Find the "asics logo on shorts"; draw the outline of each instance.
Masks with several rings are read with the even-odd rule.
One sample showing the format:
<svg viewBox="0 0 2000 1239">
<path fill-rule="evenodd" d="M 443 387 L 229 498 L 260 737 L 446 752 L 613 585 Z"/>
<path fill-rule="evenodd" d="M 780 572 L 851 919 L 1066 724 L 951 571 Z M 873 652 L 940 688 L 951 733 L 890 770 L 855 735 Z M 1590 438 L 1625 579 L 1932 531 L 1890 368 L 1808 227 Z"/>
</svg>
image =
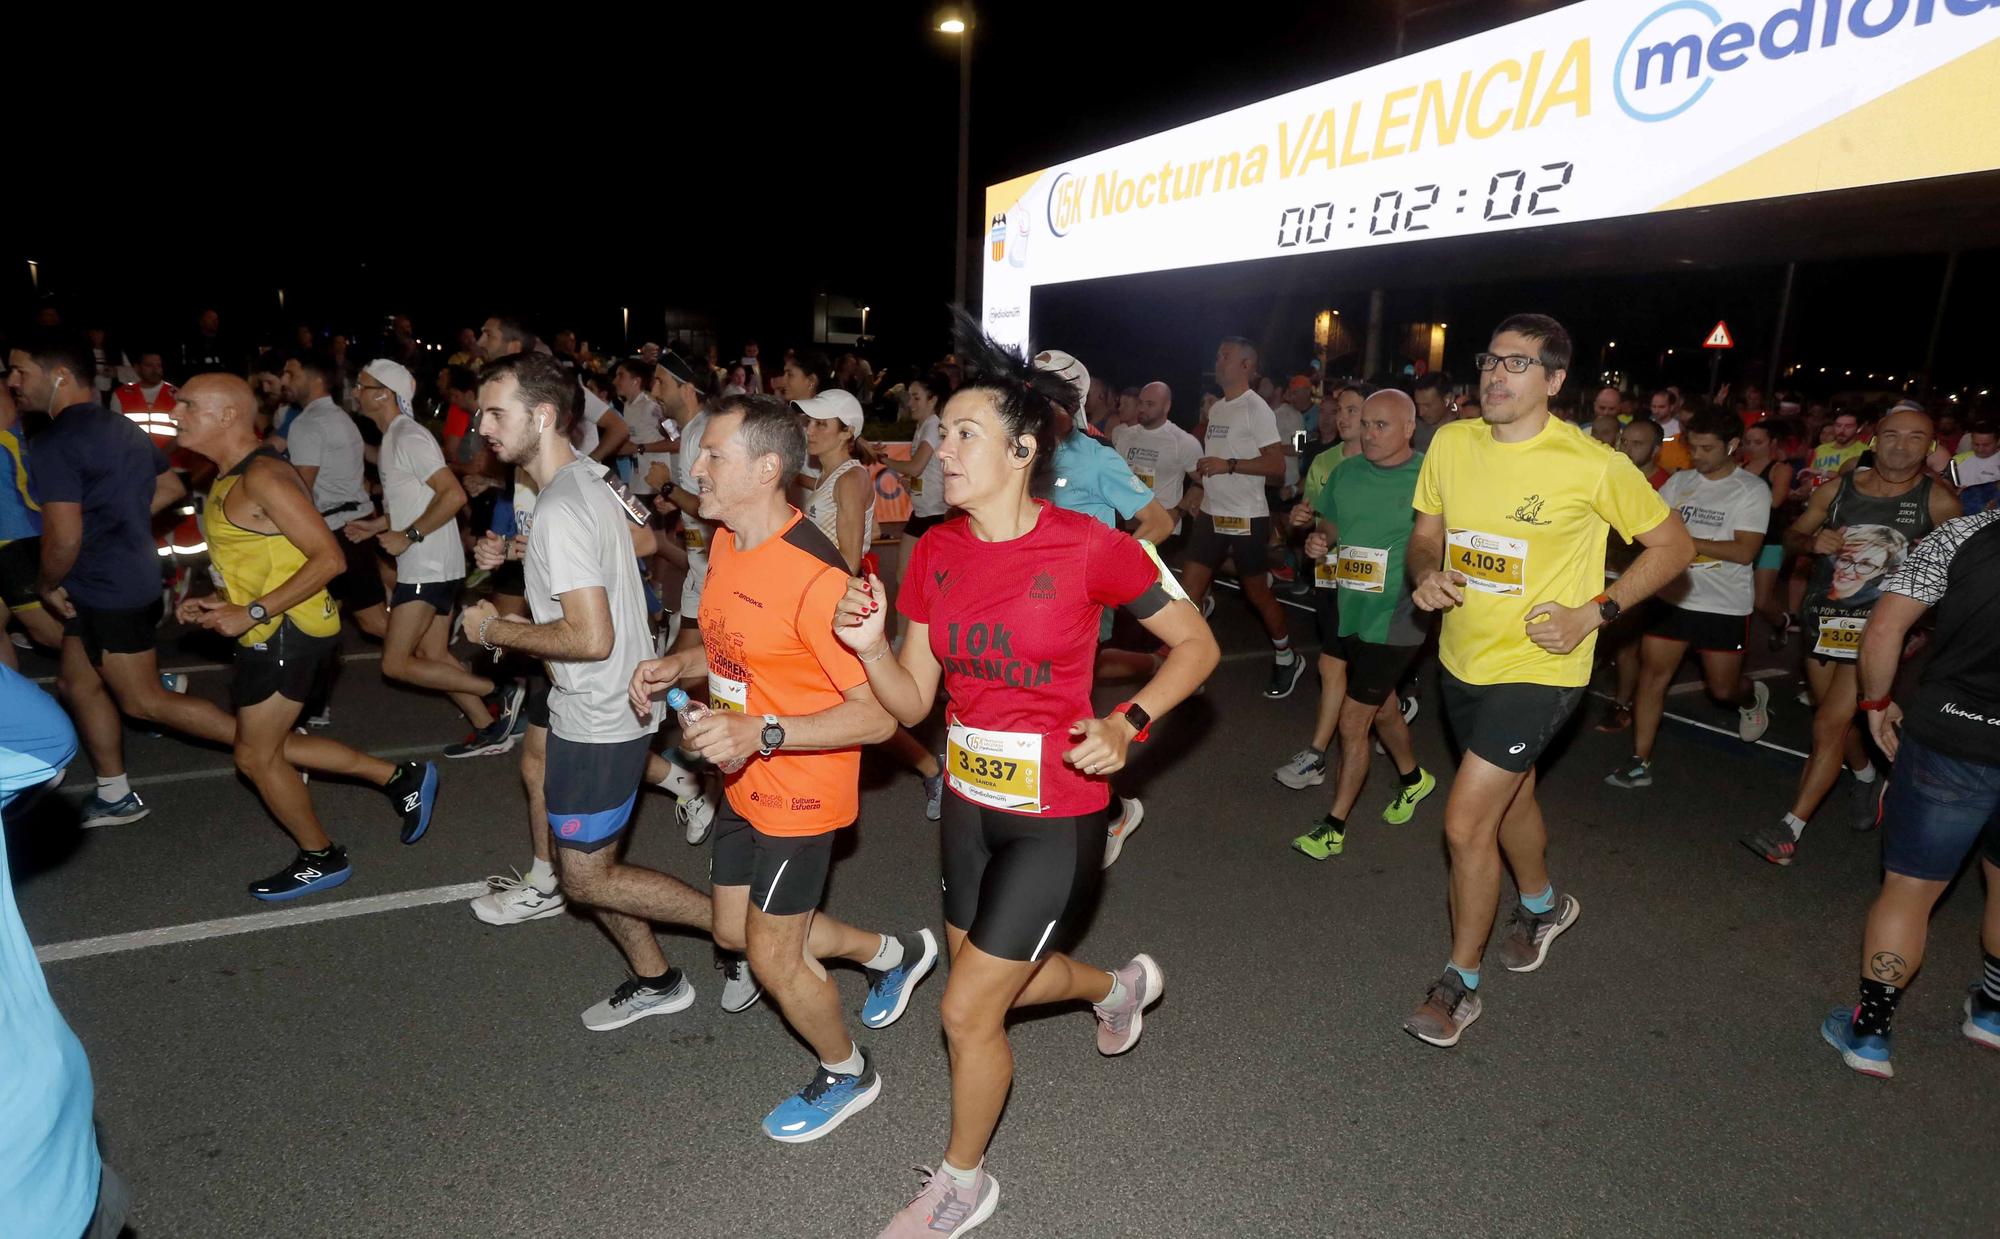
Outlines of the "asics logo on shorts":
<svg viewBox="0 0 2000 1239">
<path fill-rule="evenodd" d="M 1509 750 L 1509 754 L 1518 754 L 1524 751 L 1527 746 L 1525 742 L 1520 742 L 1511 746 Z"/>
</svg>

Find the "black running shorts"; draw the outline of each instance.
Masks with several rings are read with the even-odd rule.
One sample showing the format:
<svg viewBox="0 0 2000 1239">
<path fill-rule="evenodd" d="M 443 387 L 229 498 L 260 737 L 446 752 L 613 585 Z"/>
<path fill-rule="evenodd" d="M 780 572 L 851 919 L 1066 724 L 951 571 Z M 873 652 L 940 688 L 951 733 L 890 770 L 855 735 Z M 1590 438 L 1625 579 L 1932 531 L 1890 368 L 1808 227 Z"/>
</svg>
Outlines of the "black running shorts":
<svg viewBox="0 0 2000 1239">
<path fill-rule="evenodd" d="M 76 614 L 64 621 L 64 634 L 80 639 L 92 666 L 100 665 L 104 654 L 138 654 L 155 651 L 157 630 L 165 604 L 157 601 L 136 609 L 97 609 L 71 601 Z"/>
<path fill-rule="evenodd" d="M 419 602 L 427 604 L 439 615 L 450 616 L 456 606 L 464 585 L 463 577 L 449 581 L 426 583 L 406 583 L 399 581 L 390 596 L 389 605 L 392 610 L 408 603 Z"/>
<path fill-rule="evenodd" d="M 340 641 L 338 634 L 321 637 L 307 635 L 286 618 L 261 644 L 237 648 L 230 690 L 232 706 L 240 710 L 280 696 L 302 705 L 311 700 L 324 700 Z"/>
<path fill-rule="evenodd" d="M 978 806 L 948 790 L 943 799 L 941 840 L 945 918 L 949 926 L 963 930 L 982 952 L 1007 960 L 1031 961 L 1072 944 L 1087 922 L 1100 884 L 1108 818 L 1106 811 L 1071 817 L 1035 817 Z"/>
<path fill-rule="evenodd" d="M 347 538 L 343 529 L 333 532 L 344 550 L 347 568 L 327 585 L 328 592 L 349 612 L 385 603 L 386 595 L 381 573 L 382 556 L 374 538 L 357 544 Z"/>
<path fill-rule="evenodd" d="M 1644 632 L 1646 636 L 1687 643 L 1699 651 L 1740 652 L 1745 648 L 1748 630 L 1748 616 L 1719 614 L 1691 610 L 1654 599 L 1647 606 Z"/>
<path fill-rule="evenodd" d="M 835 831 L 805 836 L 782 836 L 763 833 L 737 813 L 725 797 L 718 807 L 713 826 L 710 881 L 713 887 L 748 887 L 751 904 L 770 916 L 794 916 L 817 910 L 823 897 L 832 859 Z"/>
<path fill-rule="evenodd" d="M 1269 547 L 1271 524 L 1269 517 L 1247 518 L 1248 533 L 1227 534 L 1216 531 L 1214 518 L 1205 513 L 1198 513 L 1190 520 L 1183 563 L 1201 563 L 1212 571 L 1219 568 L 1225 560 L 1233 560 L 1238 576 L 1245 577 L 1268 571 L 1270 559 Z"/>
<path fill-rule="evenodd" d="M 552 734 L 548 738 L 543 785 L 547 818 L 556 846 L 593 853 L 615 842 L 628 825 L 651 750 L 651 734 L 609 743 L 576 743 Z"/>
<path fill-rule="evenodd" d="M 1577 709 L 1586 691 L 1584 687 L 1559 687 L 1530 683 L 1468 684 L 1441 667 L 1439 681 L 1446 717 L 1461 748 L 1500 768 L 1520 774 L 1529 770 Z"/>
<path fill-rule="evenodd" d="M 0 544 L 0 601 L 15 612 L 40 607 L 42 603 L 37 588 L 39 573 L 39 537 L 28 537 Z"/>
<path fill-rule="evenodd" d="M 1346 697 L 1362 704 L 1380 706 L 1395 692 L 1398 684 L 1422 650 L 1422 645 L 1398 646 L 1365 642 L 1355 635 L 1341 638 L 1335 655 L 1346 663 Z"/>
</svg>

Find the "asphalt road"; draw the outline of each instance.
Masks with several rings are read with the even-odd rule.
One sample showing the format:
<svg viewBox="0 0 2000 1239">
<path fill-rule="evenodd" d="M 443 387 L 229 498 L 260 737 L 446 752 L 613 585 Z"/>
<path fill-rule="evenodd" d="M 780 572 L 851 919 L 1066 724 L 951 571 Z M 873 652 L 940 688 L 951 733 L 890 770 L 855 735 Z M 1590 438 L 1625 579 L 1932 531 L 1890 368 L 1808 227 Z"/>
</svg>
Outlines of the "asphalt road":
<svg viewBox="0 0 2000 1239">
<path fill-rule="evenodd" d="M 1015 1024 L 1016 1089 L 988 1159 L 1004 1195 L 983 1236 L 1090 1236 L 1991 1234 L 2000 1063 L 1959 1036 L 1958 1001 L 1978 969 L 1979 879 L 1961 882 L 1935 919 L 1930 966 L 1901 1008 L 1894 1082 L 1849 1074 L 1816 1031 L 1827 1006 L 1852 997 L 1862 915 L 1878 878 L 1876 839 L 1847 829 L 1843 783 L 1788 870 L 1768 866 L 1735 843 L 1739 832 L 1786 809 L 1797 759 L 1675 725 L 1662 738 L 1652 790 L 1624 793 L 1601 784 L 1626 742 L 1578 727 L 1545 774 L 1553 873 L 1583 903 L 1581 920 L 1532 976 L 1487 969 L 1486 1013 L 1454 1051 L 1425 1047 L 1399 1029 L 1448 954 L 1440 791 L 1401 829 L 1371 820 L 1394 776 L 1379 757 L 1343 858 L 1316 865 L 1286 848 L 1332 791 L 1288 792 L 1269 777 L 1310 729 L 1314 679 L 1286 702 L 1260 700 L 1267 667 L 1241 605 L 1226 596 L 1215 624 L 1229 656 L 1204 696 L 1166 722 L 1130 777 L 1148 817 L 1110 876 L 1080 956 L 1111 967 L 1144 949 L 1164 964 L 1168 990 L 1131 1055 L 1101 1059 L 1086 1008 L 1035 1013 Z M 949 1110 L 935 974 L 898 1026 L 866 1036 L 886 1082 L 878 1105 L 820 1143 L 785 1147 L 761 1136 L 760 1116 L 805 1080 L 812 1061 L 767 1003 L 727 1016 L 705 942 L 670 931 L 662 939 L 700 991 L 692 1010 L 595 1035 L 576 1018 L 622 977 L 618 954 L 591 922 L 572 915 L 505 929 L 477 923 L 454 888 L 530 860 L 513 758 L 444 762 L 441 809 L 428 839 L 405 849 L 374 791 L 315 782 L 328 829 L 352 849 L 356 877 L 301 913 L 399 894 L 416 905 L 315 922 L 257 923 L 243 883 L 282 864 L 290 847 L 217 752 L 132 734 L 130 769 L 154 813 L 141 823 L 81 833 L 58 798 L 8 829 L 27 927 L 48 950 L 50 988 L 91 1055 L 103 1148 L 133 1185 L 140 1239 L 246 1236 L 872 1236 L 941 1154 Z M 939 925 L 936 842 L 915 776 L 870 763 L 861 821 L 834 870 L 829 909 L 869 929 Z M 335 698 L 335 735 L 374 751 L 416 752 L 463 731 L 444 702 L 384 686 L 366 657 L 349 663 Z M 631 857 L 701 883 L 707 858 L 684 843 L 665 798 L 646 797 Z M 1783 660 L 1769 660 L 1778 716 L 1770 741 L 1802 748 L 1805 719 Z M 107 951 L 101 936 L 214 922 L 253 931 Z M 1445 774 L 1451 758 L 1430 711 L 1416 725 L 1422 761 Z M 196 672 L 194 691 L 223 698 L 224 673 Z M 841 970 L 843 997 L 858 1007 L 862 974 Z"/>
</svg>

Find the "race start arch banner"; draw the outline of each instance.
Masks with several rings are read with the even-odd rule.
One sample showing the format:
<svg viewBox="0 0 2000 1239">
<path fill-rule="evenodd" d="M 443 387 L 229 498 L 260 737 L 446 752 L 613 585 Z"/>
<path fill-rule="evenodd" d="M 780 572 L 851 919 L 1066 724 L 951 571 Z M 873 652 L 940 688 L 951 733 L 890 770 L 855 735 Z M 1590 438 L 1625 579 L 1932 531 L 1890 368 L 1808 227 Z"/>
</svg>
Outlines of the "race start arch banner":
<svg viewBox="0 0 2000 1239">
<path fill-rule="evenodd" d="M 995 338 L 1018 345 L 1029 336 L 1030 291 L 1038 285 L 1666 211 L 1989 170 L 2000 165 L 2000 0 L 1590 0 L 988 187 L 982 321 Z"/>
</svg>

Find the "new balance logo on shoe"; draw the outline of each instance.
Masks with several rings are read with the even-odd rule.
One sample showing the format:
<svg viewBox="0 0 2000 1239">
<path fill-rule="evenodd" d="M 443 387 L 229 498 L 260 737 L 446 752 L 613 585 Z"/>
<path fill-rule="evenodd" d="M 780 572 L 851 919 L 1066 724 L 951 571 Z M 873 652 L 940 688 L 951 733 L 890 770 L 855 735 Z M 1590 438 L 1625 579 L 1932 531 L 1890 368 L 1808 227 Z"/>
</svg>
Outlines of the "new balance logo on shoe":
<svg viewBox="0 0 2000 1239">
<path fill-rule="evenodd" d="M 406 795 L 402 800 L 401 811 L 406 813 L 415 811 L 420 806 L 421 792 L 413 792 Z"/>
<path fill-rule="evenodd" d="M 315 868 L 309 866 L 291 874 L 294 879 L 301 882 L 311 881 L 325 875 Z"/>
</svg>

